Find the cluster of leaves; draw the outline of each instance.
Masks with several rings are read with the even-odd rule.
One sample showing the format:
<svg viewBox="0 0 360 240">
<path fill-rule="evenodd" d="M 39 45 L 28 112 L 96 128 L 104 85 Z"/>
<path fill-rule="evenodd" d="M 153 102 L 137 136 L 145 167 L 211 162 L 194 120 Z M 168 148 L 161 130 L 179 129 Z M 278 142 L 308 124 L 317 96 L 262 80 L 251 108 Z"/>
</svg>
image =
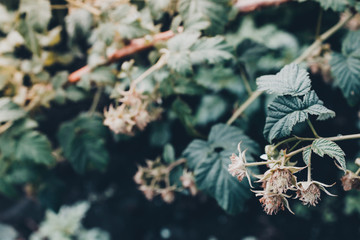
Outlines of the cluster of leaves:
<svg viewBox="0 0 360 240">
<path fill-rule="evenodd" d="M 171 137 L 170 128 L 180 123 L 186 131 L 182 137 L 204 138 L 191 141 L 181 155 L 187 159 L 187 167 L 193 171 L 198 189 L 214 198 L 223 209 L 232 214 L 239 213 L 244 207 L 244 203 L 251 196 L 246 183 L 240 183 L 228 173 L 229 157 L 240 141 L 247 150 L 246 155 L 249 162 L 255 161 L 254 156 L 260 154 L 259 145 L 246 134 L 257 135 L 256 131 L 250 131 L 254 114 L 264 111 L 261 99 L 246 110 L 242 119 L 237 120 L 236 127 L 218 123 L 231 115 L 233 108 L 254 94 L 256 76 L 283 68 L 278 74 L 261 76 L 257 81 L 258 90 L 276 94 L 277 98 L 264 97 L 265 101 L 273 100 L 268 107 L 264 133 L 265 138 L 271 143 L 291 135 L 295 126 L 310 119 L 310 115 L 317 116 L 317 120 L 324 120 L 335 117 L 335 113 L 327 108 L 312 88 L 308 73 L 295 64 L 287 65 L 299 54 L 302 47 L 298 37 L 272 24 L 258 26 L 252 16 L 236 18 L 236 5 L 230 0 L 195 0 L 99 1 L 63 2 L 64 9 L 53 9 L 49 0 L 22 0 L 0 4 L 0 89 L 0 191 L 7 196 L 17 196 L 20 185 L 27 184 L 33 190 L 26 192 L 33 197 L 44 190 L 43 183 L 49 179 L 49 173 L 65 162 L 78 174 L 84 174 L 90 171 L 106 172 L 111 155 L 107 143 L 121 144 L 130 138 L 113 134 L 103 124 L 103 116 L 99 113 L 111 103 L 118 107 L 122 102 L 119 92 L 130 91 L 134 82 L 139 91 L 164 108 L 160 123 L 149 124 L 150 145 L 156 148 L 176 139 Z M 334 79 L 334 84 L 339 87 L 350 104 L 358 104 L 360 100 L 359 31 L 348 33 L 342 43 L 342 53 L 332 53 L 330 69 Z M 346 169 L 344 153 L 339 146 L 329 139 L 316 138 L 303 152 L 306 165 L 312 152 L 321 156 L 328 155 L 336 160 L 342 168 Z M 316 0 L 323 8 L 341 12 L 346 9 L 359 10 L 359 2 L 352 0 Z M 128 62 L 116 61 L 121 48 L 144 43 L 141 49 L 149 47 L 154 41 L 156 45 L 149 51 L 131 56 L 136 60 Z M 71 72 L 86 64 L 85 73 L 76 81 L 69 82 Z M 174 36 L 167 41 L 155 41 L 157 34 L 169 30 Z M 174 151 L 167 147 L 163 159 L 169 164 L 175 162 Z M 52 116 L 56 110 L 60 112 L 57 120 Z M 48 130 L 46 125 L 51 122 L 54 129 Z M 178 166 L 176 176 L 181 175 L 182 169 Z M 146 138 L 147 134 L 137 133 L 137 136 Z M 203 133 L 210 131 L 206 141 Z"/>
</svg>

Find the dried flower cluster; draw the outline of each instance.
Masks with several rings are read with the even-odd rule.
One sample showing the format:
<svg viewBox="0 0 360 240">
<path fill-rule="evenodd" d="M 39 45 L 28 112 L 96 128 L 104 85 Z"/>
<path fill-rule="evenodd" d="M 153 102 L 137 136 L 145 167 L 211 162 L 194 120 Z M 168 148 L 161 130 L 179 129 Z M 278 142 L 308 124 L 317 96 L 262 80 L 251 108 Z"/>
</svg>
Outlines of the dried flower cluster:
<svg viewBox="0 0 360 240">
<path fill-rule="evenodd" d="M 239 155 L 237 157 L 234 153 L 230 158 L 231 162 L 228 169 L 229 173 L 240 181 L 246 176 L 250 182 L 251 181 L 248 169 L 250 167 L 258 165 L 265 165 L 269 168 L 263 175 L 254 175 L 254 177 L 259 179 L 257 182 L 261 183 L 262 190 L 253 191 L 257 196 L 261 196 L 260 201 L 266 213 L 270 215 L 275 214 L 280 210 L 285 210 L 286 207 L 292 214 L 288 200 L 291 196 L 286 194 L 290 191 L 296 192 L 295 198 L 297 198 L 305 205 L 310 205 L 315 206 L 320 199 L 320 189 L 331 196 L 335 196 L 325 189 L 325 187 L 330 187 L 333 185 L 328 185 L 312 180 L 308 177 L 308 181 L 299 182 L 294 174 L 306 168 L 310 168 L 310 165 L 303 167 L 296 167 L 294 163 L 290 162 L 286 156 L 286 152 L 283 150 L 279 153 L 274 146 L 266 146 L 265 150 L 267 154 L 262 156 L 266 161 L 255 163 L 247 163 L 246 160 L 245 151 L 241 152 L 240 143 L 238 146 Z"/>
<path fill-rule="evenodd" d="M 135 128 L 141 131 L 144 130 L 148 123 L 155 120 L 159 118 L 162 110 L 160 108 L 154 107 L 150 98 L 142 93 L 133 88 L 128 91 L 120 91 L 121 97 L 117 101 L 122 104 L 116 107 L 110 105 L 109 109 L 104 112 L 105 117 L 104 124 L 110 128 L 114 133 L 118 134 L 120 133 L 131 136 L 134 135 Z"/>
<path fill-rule="evenodd" d="M 155 196 L 160 195 L 163 200 L 167 203 L 172 203 L 175 198 L 175 191 L 182 191 L 187 188 L 193 196 L 197 194 L 197 189 L 195 183 L 194 177 L 192 173 L 184 169 L 182 176 L 178 179 L 181 183 L 182 187 L 175 184 L 171 185 L 170 176 L 171 171 L 176 167 L 181 164 L 185 162 L 185 159 L 180 159 L 167 166 L 161 162 L 161 158 L 157 158 L 155 161 L 147 160 L 146 163 L 147 167 L 138 166 L 138 170 L 134 176 L 134 181 L 141 186 L 139 186 L 139 190 L 142 191 L 145 196 L 148 200 L 152 200 Z"/>
</svg>

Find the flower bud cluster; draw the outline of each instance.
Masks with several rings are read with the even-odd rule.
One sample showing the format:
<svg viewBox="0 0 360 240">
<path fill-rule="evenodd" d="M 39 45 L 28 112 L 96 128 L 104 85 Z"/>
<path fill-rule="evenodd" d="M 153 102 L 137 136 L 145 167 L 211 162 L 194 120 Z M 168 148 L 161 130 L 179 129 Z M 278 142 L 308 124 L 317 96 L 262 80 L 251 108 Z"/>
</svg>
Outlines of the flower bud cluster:
<svg viewBox="0 0 360 240">
<path fill-rule="evenodd" d="M 109 106 L 109 109 L 104 111 L 105 118 L 104 125 L 108 126 L 114 133 L 118 134 L 120 133 L 131 136 L 134 135 L 135 128 L 141 131 L 144 130 L 148 123 L 155 120 L 159 118 L 162 111 L 162 108 L 154 107 L 150 98 L 142 93 L 133 88 L 128 91 L 122 91 L 121 96 L 117 101 L 122 105 L 115 107 L 112 105 Z"/>
<path fill-rule="evenodd" d="M 158 158 L 154 161 L 148 160 L 146 162 L 146 167 L 138 166 L 138 170 L 134 176 L 134 181 L 139 185 L 139 190 L 142 191 L 145 196 L 148 200 L 152 200 L 156 196 L 160 195 L 164 202 L 168 203 L 172 203 L 175 199 L 175 191 L 181 191 L 188 188 L 190 192 L 193 196 L 197 194 L 197 189 L 195 183 L 194 177 L 192 173 L 184 169 L 182 175 L 179 179 L 183 187 L 175 185 L 170 185 L 170 173 L 178 163 L 181 164 L 183 159 L 181 159 L 168 166 L 162 163 L 160 158 Z"/>
<path fill-rule="evenodd" d="M 310 168 L 310 164 L 304 167 L 295 167 L 296 163 L 290 162 L 285 150 L 278 151 L 274 146 L 270 145 L 266 146 L 265 151 L 267 153 L 261 156 L 266 161 L 254 163 L 247 163 L 245 153 L 245 151 L 241 152 L 240 143 L 238 146 L 239 155 L 238 156 L 234 154 L 230 157 L 231 162 L 228 168 L 229 173 L 240 181 L 242 181 L 244 177 L 247 177 L 251 182 L 248 168 L 254 166 L 261 165 L 265 165 L 269 168 L 262 174 L 253 176 L 259 179 L 257 182 L 261 183 L 262 190 L 252 191 L 256 193 L 254 194 L 261 197 L 259 200 L 263 207 L 265 212 L 270 215 L 275 214 L 280 210 L 285 210 L 286 207 L 292 214 L 291 208 L 290 210 L 288 199 L 292 195 L 287 195 L 289 191 L 296 192 L 295 198 L 297 198 L 305 205 L 310 205 L 315 206 L 320 199 L 321 190 L 329 195 L 334 196 L 325 189 L 325 187 L 330 187 L 333 185 L 328 185 L 312 180 L 309 176 L 307 181 L 302 182 L 298 182 L 295 174 L 306 168 Z"/>
</svg>

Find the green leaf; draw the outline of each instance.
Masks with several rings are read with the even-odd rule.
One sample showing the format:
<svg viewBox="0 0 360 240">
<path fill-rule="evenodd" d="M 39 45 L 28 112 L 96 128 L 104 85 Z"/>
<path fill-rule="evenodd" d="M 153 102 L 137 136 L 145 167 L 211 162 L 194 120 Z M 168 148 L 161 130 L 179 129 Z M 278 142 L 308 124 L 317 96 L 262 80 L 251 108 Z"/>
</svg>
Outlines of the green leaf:
<svg viewBox="0 0 360 240">
<path fill-rule="evenodd" d="M 307 166 L 309 163 L 309 161 L 311 157 L 311 151 L 312 153 L 311 147 L 307 147 L 307 148 L 303 150 L 303 160 Z"/>
<path fill-rule="evenodd" d="M 192 64 L 198 64 L 206 62 L 210 64 L 214 64 L 233 58 L 232 51 L 233 51 L 232 47 L 228 45 L 223 37 L 219 36 L 213 37 L 204 37 L 198 40 L 191 48 L 190 56 Z"/>
<path fill-rule="evenodd" d="M 351 105 L 359 104 L 360 98 L 360 35 L 360 30 L 355 32 L 350 32 L 347 36 L 343 42 L 342 49 L 342 54 L 337 53 L 333 53 L 330 62 L 331 67 L 331 71 L 335 79 L 335 83 L 341 90 L 343 94 Z"/>
<path fill-rule="evenodd" d="M 225 112 L 227 108 L 227 102 L 221 97 L 217 95 L 205 95 L 201 100 L 200 104 L 196 113 L 196 123 L 200 125 L 206 125 L 207 123 L 215 121 L 222 116 Z"/>
<path fill-rule="evenodd" d="M 326 154 L 332 158 L 335 158 L 340 165 L 341 168 L 345 171 L 346 171 L 346 167 L 345 154 L 341 148 L 334 142 L 327 139 L 320 138 L 313 141 L 311 148 L 313 151 L 315 153 L 322 157 Z"/>
<path fill-rule="evenodd" d="M 150 33 L 148 28 L 152 26 L 152 22 L 145 19 L 145 12 L 140 13 L 134 5 L 126 4 L 122 4 L 118 6 L 111 12 L 110 17 L 118 34 L 123 38 L 126 39 L 138 38 Z"/>
<path fill-rule="evenodd" d="M 308 75 L 308 72 L 304 69 L 300 69 L 297 64 L 290 64 L 282 68 L 280 72 L 275 75 L 268 75 L 262 76 L 257 79 L 258 91 L 266 91 L 269 93 L 274 93 L 280 95 L 286 95 L 299 96 L 304 95 L 310 91 L 311 87 L 311 81 Z"/>
<path fill-rule="evenodd" d="M 38 56 L 40 56 L 40 50 L 41 52 L 39 41 L 36 36 L 36 34 L 35 32 L 28 21 L 25 20 L 27 19 L 20 19 L 19 24 L 17 29 L 19 32 L 23 37 L 25 41 L 25 46 L 33 53 Z"/>
<path fill-rule="evenodd" d="M 225 42 L 223 37 L 218 36 L 210 38 L 206 37 L 200 38 L 200 32 L 185 32 L 177 35 L 168 41 L 167 45 L 170 52 L 168 62 L 168 66 L 173 70 L 181 74 L 186 74 L 192 72 L 192 65 L 198 64 L 206 62 L 212 64 L 218 63 L 224 60 L 230 59 L 234 56 L 231 54 L 232 48 Z"/>
<path fill-rule="evenodd" d="M 21 0 L 20 3 L 19 8 L 19 12 L 22 13 L 26 13 L 26 21 L 30 27 L 38 31 L 42 31 L 47 30 L 47 27 L 49 23 L 51 16 L 51 10 L 50 1 L 48 0 Z"/>
<path fill-rule="evenodd" d="M 17 160 L 24 161 L 28 161 L 47 165 L 51 165 L 55 163 L 55 159 L 52 154 L 52 150 L 51 145 L 49 141 L 46 136 L 36 131 L 31 131 L 22 135 L 18 142 L 16 150 L 16 156 Z"/>
<path fill-rule="evenodd" d="M 224 27 L 228 21 L 228 14 L 230 10 L 230 0 L 224 0 L 220 1 L 216 0 L 179 0 L 178 5 L 178 10 L 181 16 L 184 21 L 184 26 L 189 26 L 188 21 L 191 21 L 192 24 L 194 24 L 192 17 L 196 16 L 199 20 L 199 22 L 203 22 L 203 18 L 208 19 L 211 24 L 209 28 L 207 29 L 210 34 L 215 34 L 223 32 Z M 184 29 L 187 30 L 187 28 Z"/>
<path fill-rule="evenodd" d="M 175 152 L 174 148 L 171 144 L 167 144 L 164 146 L 163 155 L 163 160 L 167 163 L 169 164 L 175 161 Z"/>
<path fill-rule="evenodd" d="M 90 33 L 91 28 L 93 21 L 91 13 L 84 9 L 76 9 L 72 11 L 71 12 L 71 13 L 65 17 L 66 26 L 66 30 L 70 38 L 71 42 L 75 42 L 77 40 L 86 38 Z"/>
<path fill-rule="evenodd" d="M 13 121 L 21 118 L 25 116 L 26 114 L 26 112 L 17 105 L 15 103 L 11 102 L 10 98 L 7 98 L 3 97 L 5 98 L 0 98 L 0 123 L 2 122 Z"/>
<path fill-rule="evenodd" d="M 105 144 L 105 140 L 107 133 L 107 129 L 102 123 L 101 117 L 96 115 L 90 116 L 87 114 L 82 114 L 73 120 L 62 124 L 58 132 L 57 136 L 65 157 L 71 164 L 76 171 L 81 174 L 85 172 L 88 169 L 96 169 L 101 171 L 105 169 L 109 160 L 109 156 Z"/>
<path fill-rule="evenodd" d="M 192 114 L 192 110 L 188 104 L 179 98 L 177 98 L 172 104 L 172 109 L 176 114 L 179 119 L 185 128 L 189 135 L 198 136 L 200 135 L 197 131 L 194 126 L 194 118 Z"/>
<path fill-rule="evenodd" d="M 194 171 L 195 175 L 196 184 L 198 188 L 216 199 L 219 205 L 226 211 L 231 214 L 239 213 L 243 208 L 245 201 L 251 197 L 251 195 L 247 181 L 239 182 L 236 178 L 231 176 L 227 170 L 231 154 L 237 152 L 237 145 L 240 141 L 243 150 L 247 149 L 246 155 L 248 160 L 253 161 L 251 154 L 255 154 L 258 153 L 258 145 L 248 137 L 238 128 L 223 124 L 219 124 L 212 127 L 209 136 L 208 141 L 198 140 L 192 141 L 185 150 L 183 155 L 187 160 L 188 166 Z"/>
<path fill-rule="evenodd" d="M 264 130 L 264 135 L 266 139 L 270 142 L 274 139 L 281 138 L 290 135 L 293 128 L 296 124 L 300 122 L 304 122 L 308 118 L 308 114 L 314 115 L 318 116 L 317 120 L 325 120 L 335 116 L 335 113 L 323 106 L 323 103 L 318 97 L 314 91 L 310 91 L 310 92 L 306 94 L 302 101 L 299 97 L 285 96 L 279 96 L 269 105 L 268 109 L 268 113 Z"/>
</svg>

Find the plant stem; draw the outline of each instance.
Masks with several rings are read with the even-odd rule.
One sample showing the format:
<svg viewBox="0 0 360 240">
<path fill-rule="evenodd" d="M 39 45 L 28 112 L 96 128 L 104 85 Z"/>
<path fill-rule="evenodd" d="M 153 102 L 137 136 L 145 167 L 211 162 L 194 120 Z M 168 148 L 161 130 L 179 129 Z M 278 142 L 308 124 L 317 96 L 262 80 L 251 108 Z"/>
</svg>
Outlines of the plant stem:
<svg viewBox="0 0 360 240">
<path fill-rule="evenodd" d="M 151 74 L 157 70 L 161 69 L 167 62 L 167 55 L 166 53 L 162 55 L 156 63 L 156 64 L 153 65 L 144 72 L 137 78 L 132 82 L 130 87 L 130 91 L 135 89 L 136 85 L 140 82 L 142 81 Z"/>
<path fill-rule="evenodd" d="M 276 163 L 280 162 L 277 160 L 273 160 L 275 161 L 267 161 L 259 162 L 247 163 L 246 162 L 245 167 L 257 166 L 262 165 L 266 165 L 272 163 Z"/>
<path fill-rule="evenodd" d="M 309 119 L 306 119 L 306 120 L 308 124 L 311 129 L 311 130 L 316 138 L 319 138 L 319 136 L 316 131 L 314 127 Z"/>
<path fill-rule="evenodd" d="M 356 13 L 351 13 L 349 16 L 342 20 L 341 20 L 336 24 L 324 33 L 319 36 L 299 57 L 292 62 L 298 64 L 305 60 L 313 51 L 317 48 L 326 40 L 336 32 L 348 22 L 355 14 Z"/>
<path fill-rule="evenodd" d="M 274 146 L 276 148 L 280 146 L 285 143 L 297 140 L 299 139 L 296 137 L 292 137 L 287 139 L 286 139 L 278 143 Z"/>
<path fill-rule="evenodd" d="M 246 89 L 249 95 L 251 95 L 253 92 L 250 85 L 247 77 L 246 74 L 245 70 L 243 66 L 240 66 L 240 74 L 244 83 Z"/>
<path fill-rule="evenodd" d="M 360 173 L 360 167 L 355 173 L 355 175 L 359 175 Z"/>
<path fill-rule="evenodd" d="M 352 13 L 346 18 L 340 21 L 324 33 L 317 38 L 299 57 L 292 62 L 298 64 L 305 60 L 309 55 L 311 55 L 314 50 L 322 44 L 322 42 L 326 40 L 336 32 L 350 20 L 355 14 L 356 13 Z M 234 113 L 228 121 L 227 124 L 230 125 L 243 113 L 250 104 L 256 100 L 263 92 L 261 91 L 255 91 Z"/>
<path fill-rule="evenodd" d="M 340 141 L 352 139 L 356 139 L 360 138 L 360 133 L 356 134 L 355 134 L 340 136 L 334 137 L 324 138 L 331 141 Z"/>
<path fill-rule="evenodd" d="M 311 180 L 311 151 L 309 156 L 307 168 L 308 168 L 307 171 L 307 181 L 310 182 Z"/>
<path fill-rule="evenodd" d="M 302 141 L 303 140 L 298 140 L 300 141 L 296 142 L 294 146 L 290 148 L 289 152 L 293 151 Z"/>
<path fill-rule="evenodd" d="M 230 125 L 246 110 L 248 106 L 249 106 L 264 92 L 260 91 L 254 91 L 247 100 L 235 111 L 231 117 L 227 122 L 228 125 Z"/>
<path fill-rule="evenodd" d="M 90 116 L 92 116 L 95 112 L 97 107 L 100 100 L 101 95 L 103 90 L 103 87 L 101 86 L 99 86 L 94 96 L 93 101 L 89 110 L 89 112 L 88 110 Z"/>
<path fill-rule="evenodd" d="M 315 39 L 317 39 L 319 37 L 321 29 L 322 18 L 323 14 L 323 10 L 321 6 L 319 6 L 319 10 L 320 8 L 319 13 L 317 23 L 315 35 Z"/>
<path fill-rule="evenodd" d="M 186 159 L 185 158 L 181 158 L 174 162 L 169 165 L 166 170 L 168 171 L 166 172 L 169 172 L 174 168 L 177 166 L 182 164 L 186 162 Z"/>
<path fill-rule="evenodd" d="M 285 155 L 285 157 L 289 158 L 301 152 L 307 148 L 312 146 L 310 145 L 312 144 L 308 145 L 292 152 L 290 152 L 290 153 Z"/>
<path fill-rule="evenodd" d="M 101 15 L 101 11 L 98 9 L 82 2 L 75 0 L 67 0 L 67 2 L 77 7 L 82 8 L 88 11 L 92 14 L 96 16 L 100 16 Z"/>
</svg>

